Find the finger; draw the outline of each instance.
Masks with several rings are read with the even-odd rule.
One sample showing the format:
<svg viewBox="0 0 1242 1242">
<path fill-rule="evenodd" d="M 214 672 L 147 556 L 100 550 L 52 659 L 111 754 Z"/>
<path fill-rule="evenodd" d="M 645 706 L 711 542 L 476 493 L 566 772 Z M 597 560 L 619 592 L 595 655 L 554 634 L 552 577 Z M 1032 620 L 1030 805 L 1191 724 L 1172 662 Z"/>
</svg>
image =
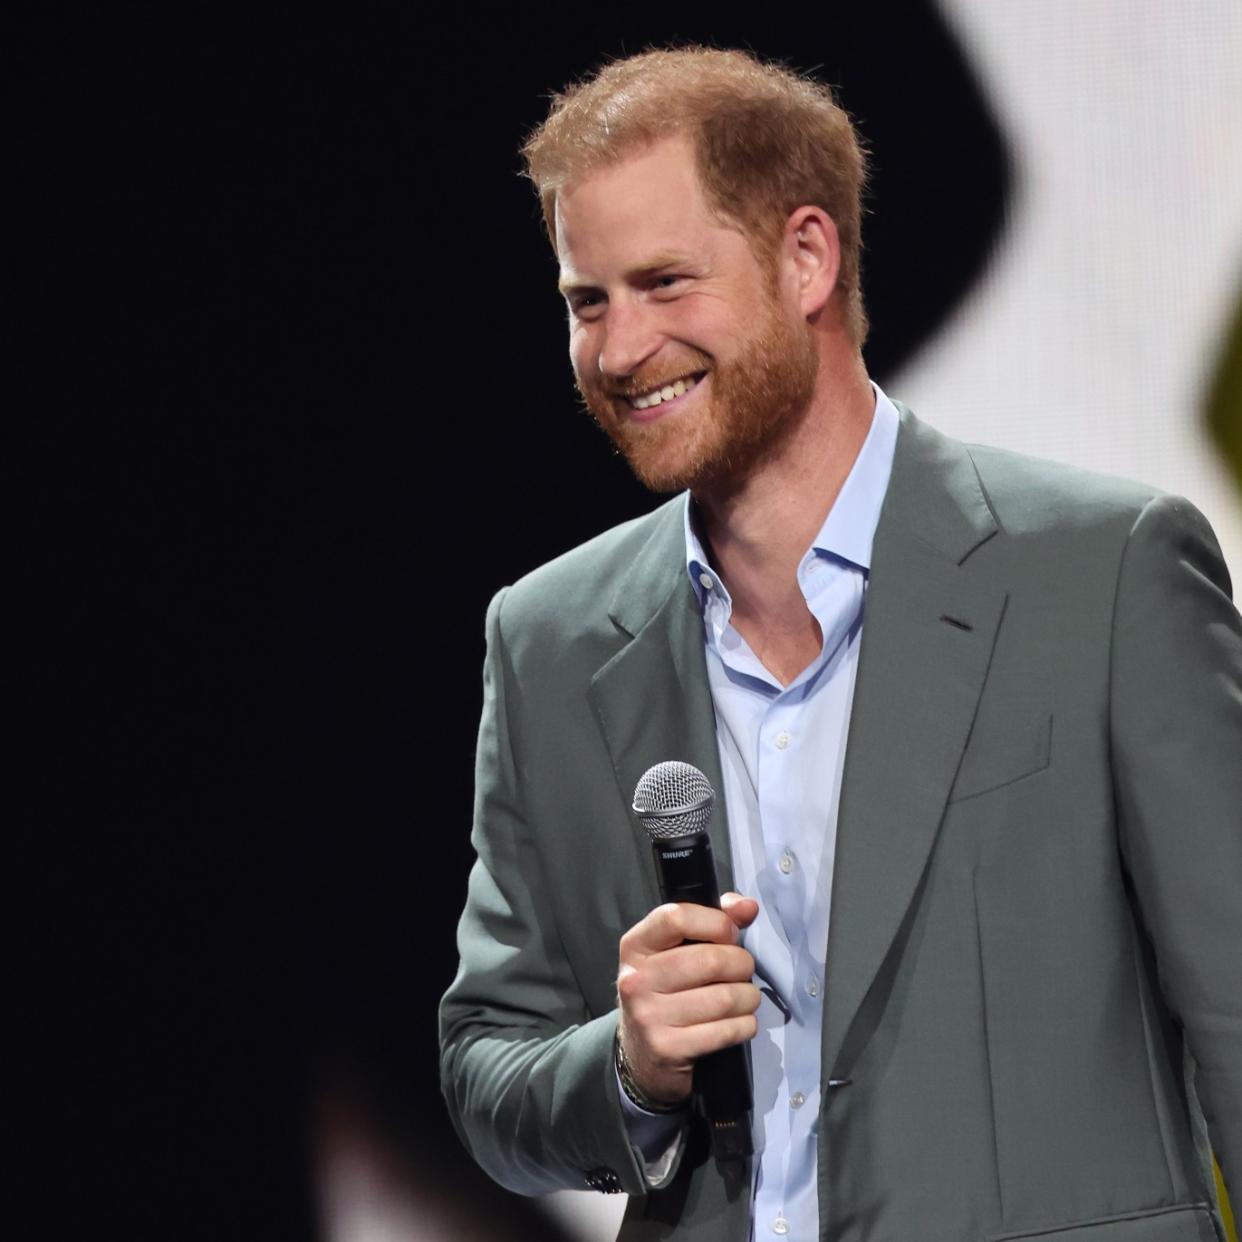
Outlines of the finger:
<svg viewBox="0 0 1242 1242">
<path fill-rule="evenodd" d="M 761 1001 L 761 993 L 750 981 L 714 984 L 670 995 L 658 994 L 650 999 L 650 1017 L 663 1025 L 678 1027 L 692 1027 L 756 1013 Z"/>
<path fill-rule="evenodd" d="M 681 945 L 651 956 L 643 961 L 641 969 L 645 987 L 650 991 L 671 994 L 716 983 L 750 982 L 755 972 L 754 956 L 740 946 L 703 943 Z"/>
<path fill-rule="evenodd" d="M 654 1034 L 650 1046 L 651 1053 L 660 1062 L 667 1065 L 675 1065 L 696 1059 L 711 1052 L 748 1041 L 757 1033 L 758 1025 L 754 1014 L 747 1014 L 713 1022 L 684 1027 L 665 1027 Z"/>
<path fill-rule="evenodd" d="M 630 961 L 677 946 L 688 940 L 724 944 L 736 944 L 739 938 L 737 924 L 721 910 L 689 903 L 669 903 L 656 908 L 626 932 L 621 940 L 622 961 Z"/>
<path fill-rule="evenodd" d="M 671 994 L 649 992 L 628 996 L 623 1011 L 627 1024 L 640 1032 L 643 1039 L 650 1038 L 652 1033 L 668 1027 L 690 1027 L 755 1013 L 761 1003 L 761 993 L 752 983 L 721 983 Z"/>
<path fill-rule="evenodd" d="M 759 903 L 753 899 L 734 892 L 726 892 L 722 897 L 721 902 L 723 910 L 739 929 L 749 926 L 757 917 L 759 912 Z"/>
</svg>

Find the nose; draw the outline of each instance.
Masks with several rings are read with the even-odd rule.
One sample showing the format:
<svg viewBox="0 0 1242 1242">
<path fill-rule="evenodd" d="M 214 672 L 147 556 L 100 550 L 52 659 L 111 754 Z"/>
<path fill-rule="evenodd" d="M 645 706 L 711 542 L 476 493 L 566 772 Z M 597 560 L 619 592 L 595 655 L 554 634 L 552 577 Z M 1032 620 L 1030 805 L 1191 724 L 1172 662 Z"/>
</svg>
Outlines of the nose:
<svg viewBox="0 0 1242 1242">
<path fill-rule="evenodd" d="M 633 374 L 658 351 L 662 340 L 649 312 L 642 305 L 628 299 L 617 298 L 610 303 L 603 324 L 603 340 L 598 359 L 598 366 L 602 375 L 613 378 L 622 378 Z"/>
</svg>

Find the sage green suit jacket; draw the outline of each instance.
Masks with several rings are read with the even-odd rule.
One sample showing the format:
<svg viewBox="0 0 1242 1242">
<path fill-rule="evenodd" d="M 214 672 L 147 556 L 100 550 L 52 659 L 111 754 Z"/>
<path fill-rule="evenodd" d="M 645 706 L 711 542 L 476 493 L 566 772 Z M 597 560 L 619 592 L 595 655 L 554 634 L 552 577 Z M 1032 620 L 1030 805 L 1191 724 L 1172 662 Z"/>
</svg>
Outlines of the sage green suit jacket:
<svg viewBox="0 0 1242 1242">
<path fill-rule="evenodd" d="M 841 798 L 826 972 L 822 1074 L 849 1084 L 824 1093 L 817 1138 L 821 1236 L 839 1242 L 953 1242 L 1050 1236 L 1050 1242 L 1201 1242 L 1221 1236 L 1209 1169 L 1209 1140 L 1235 1198 L 1242 1198 L 1242 629 L 1213 533 L 1189 503 L 1140 486 L 947 439 L 903 410 L 890 487 L 876 532 Z M 454 1124 L 477 1160 L 502 1184 L 527 1194 L 592 1184 L 632 1194 L 621 1238 L 745 1242 L 751 1187 L 725 1182 L 695 1135 L 671 1184 L 648 1194 L 621 1117 L 612 1062 L 618 937 L 659 902 L 649 846 L 628 808 L 640 774 L 672 757 L 693 762 L 722 788 L 700 618 L 686 573 L 679 498 L 570 552 L 497 595 L 490 608 L 473 839 L 478 854 L 459 931 L 461 970 L 442 1002 L 442 1082 Z M 727 819 L 719 808 L 711 831 L 723 887 L 731 884 Z"/>
</svg>

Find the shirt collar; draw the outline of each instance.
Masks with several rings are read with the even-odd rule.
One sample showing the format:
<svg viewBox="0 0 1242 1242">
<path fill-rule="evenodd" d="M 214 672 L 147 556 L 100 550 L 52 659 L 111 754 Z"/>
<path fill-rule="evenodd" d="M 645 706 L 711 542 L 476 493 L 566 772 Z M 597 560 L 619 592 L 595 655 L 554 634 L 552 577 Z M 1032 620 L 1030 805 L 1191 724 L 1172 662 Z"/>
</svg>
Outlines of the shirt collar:
<svg viewBox="0 0 1242 1242">
<path fill-rule="evenodd" d="M 876 403 L 870 428 L 851 469 L 810 550 L 819 555 L 834 556 L 869 571 L 874 537 L 891 472 L 900 418 L 897 409 L 879 386 L 872 382 Z M 715 580 L 720 594 L 727 600 L 727 592 L 710 564 L 696 528 L 693 505 L 688 491 L 685 495 L 684 524 L 687 571 L 701 607 L 705 606 L 709 588 L 701 581 L 704 575 Z"/>
</svg>

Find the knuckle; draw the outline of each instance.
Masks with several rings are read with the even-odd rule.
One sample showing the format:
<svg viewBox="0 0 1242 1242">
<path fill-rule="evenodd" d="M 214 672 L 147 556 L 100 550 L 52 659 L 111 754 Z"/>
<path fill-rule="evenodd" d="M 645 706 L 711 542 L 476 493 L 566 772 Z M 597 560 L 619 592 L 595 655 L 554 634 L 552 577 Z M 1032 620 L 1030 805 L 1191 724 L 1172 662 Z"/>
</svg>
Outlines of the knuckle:
<svg viewBox="0 0 1242 1242">
<path fill-rule="evenodd" d="M 686 914 L 683 908 L 675 903 L 668 903 L 658 909 L 657 913 L 669 933 L 678 935 L 684 938 L 686 926 Z"/>
<path fill-rule="evenodd" d="M 623 1010 L 629 1029 L 644 1031 L 651 1023 L 651 1013 L 650 998 L 643 996 L 631 999 L 625 998 Z"/>
<path fill-rule="evenodd" d="M 617 991 L 620 998 L 627 1001 L 633 1001 L 644 992 L 642 976 L 637 970 L 629 967 L 623 967 L 618 976 L 617 983 Z"/>
<path fill-rule="evenodd" d="M 727 1012 L 719 987 L 714 985 L 709 985 L 696 992 L 693 996 L 691 1005 L 686 1014 L 688 1025 L 700 1025 L 717 1021 L 726 1016 Z"/>
<path fill-rule="evenodd" d="M 681 990 L 694 985 L 694 981 L 701 975 L 703 968 L 702 960 L 699 954 L 699 946 L 687 945 L 674 948 L 668 951 L 662 963 L 667 971 L 666 979 L 669 986 L 667 990 Z"/>
<path fill-rule="evenodd" d="M 623 933 L 620 942 L 623 953 L 641 957 L 650 952 L 653 945 L 662 939 L 669 906 L 659 906 L 650 911 L 641 919 Z"/>
<path fill-rule="evenodd" d="M 647 1050 L 653 1060 L 660 1063 L 665 1063 L 675 1059 L 675 1052 L 672 1028 L 658 1027 L 649 1033 L 645 1043 Z"/>
<path fill-rule="evenodd" d="M 731 1021 L 740 1013 L 735 1004 L 734 999 L 724 985 L 713 991 L 709 1000 L 705 1001 L 702 1011 L 702 1022 L 707 1025 L 717 1025 Z"/>
</svg>

